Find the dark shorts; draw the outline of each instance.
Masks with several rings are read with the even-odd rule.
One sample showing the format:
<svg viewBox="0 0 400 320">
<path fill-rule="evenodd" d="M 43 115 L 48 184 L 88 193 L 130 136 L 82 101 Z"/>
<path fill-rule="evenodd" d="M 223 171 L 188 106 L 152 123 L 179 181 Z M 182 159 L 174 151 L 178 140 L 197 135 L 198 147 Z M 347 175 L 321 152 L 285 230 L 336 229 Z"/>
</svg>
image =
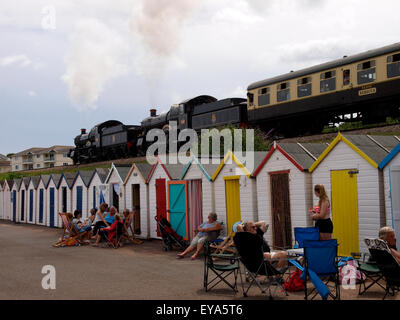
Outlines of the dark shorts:
<svg viewBox="0 0 400 320">
<path fill-rule="evenodd" d="M 333 233 L 333 224 L 330 218 L 327 219 L 317 220 L 315 226 L 319 228 L 320 233 Z"/>
</svg>

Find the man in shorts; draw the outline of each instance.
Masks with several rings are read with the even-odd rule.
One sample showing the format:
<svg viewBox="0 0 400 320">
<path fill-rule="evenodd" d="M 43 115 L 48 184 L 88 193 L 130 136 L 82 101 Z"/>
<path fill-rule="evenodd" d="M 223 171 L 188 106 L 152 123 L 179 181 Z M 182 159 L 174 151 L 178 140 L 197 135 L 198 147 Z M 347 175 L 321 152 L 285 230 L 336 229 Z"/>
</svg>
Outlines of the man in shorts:
<svg viewBox="0 0 400 320">
<path fill-rule="evenodd" d="M 183 252 L 177 255 L 178 258 L 184 258 L 186 254 L 187 254 L 195 250 L 197 251 L 191 256 L 191 260 L 197 259 L 200 252 L 203 247 L 204 242 L 210 235 L 213 239 L 222 228 L 222 227 L 217 221 L 217 213 L 209 213 L 208 217 L 208 221 L 204 223 L 199 226 L 197 235 L 193 239 L 189 247 Z M 212 238 L 208 240 L 213 240 Z"/>
</svg>

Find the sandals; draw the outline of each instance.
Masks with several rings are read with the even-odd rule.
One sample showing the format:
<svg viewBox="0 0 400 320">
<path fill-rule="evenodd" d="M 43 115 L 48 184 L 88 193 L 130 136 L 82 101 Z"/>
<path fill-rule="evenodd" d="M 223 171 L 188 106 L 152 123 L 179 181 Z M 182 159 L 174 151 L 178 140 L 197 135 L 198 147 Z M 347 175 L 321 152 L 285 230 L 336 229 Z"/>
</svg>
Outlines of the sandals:
<svg viewBox="0 0 400 320">
<path fill-rule="evenodd" d="M 185 256 L 181 254 L 183 253 L 179 253 L 178 255 L 177 253 L 177 259 L 183 259 L 184 257 Z"/>
</svg>

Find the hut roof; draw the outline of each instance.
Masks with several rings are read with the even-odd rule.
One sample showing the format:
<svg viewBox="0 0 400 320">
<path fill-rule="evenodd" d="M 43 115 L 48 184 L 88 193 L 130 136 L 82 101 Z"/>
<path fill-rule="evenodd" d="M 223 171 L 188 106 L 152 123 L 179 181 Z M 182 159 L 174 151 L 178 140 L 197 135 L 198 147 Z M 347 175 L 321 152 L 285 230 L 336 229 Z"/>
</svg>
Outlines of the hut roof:
<svg viewBox="0 0 400 320">
<path fill-rule="evenodd" d="M 380 168 L 378 169 L 383 169 L 400 151 L 400 141 L 395 148 L 380 162 L 378 166 Z"/>
<path fill-rule="evenodd" d="M 40 182 L 40 176 L 33 176 L 32 175 L 31 180 L 33 184 L 34 189 L 38 189 L 37 188 Z"/>
<path fill-rule="evenodd" d="M 106 168 L 95 168 L 95 170 L 97 173 L 101 181 L 101 183 L 104 183 L 108 175 L 110 169 Z"/>
</svg>

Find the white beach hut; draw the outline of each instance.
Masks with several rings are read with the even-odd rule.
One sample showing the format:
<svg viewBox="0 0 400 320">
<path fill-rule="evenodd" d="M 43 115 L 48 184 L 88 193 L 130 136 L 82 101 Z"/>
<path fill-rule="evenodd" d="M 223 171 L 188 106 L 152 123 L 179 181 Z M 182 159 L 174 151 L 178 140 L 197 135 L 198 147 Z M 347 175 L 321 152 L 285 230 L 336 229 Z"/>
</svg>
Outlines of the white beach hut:
<svg viewBox="0 0 400 320">
<path fill-rule="evenodd" d="M 400 247 L 400 153 L 400 141 L 399 137 L 393 136 L 391 137 L 397 140 L 398 144 L 379 165 L 379 169 L 383 170 L 384 179 L 385 205 L 386 221 L 386 225 L 392 227 L 395 231 L 397 242 L 397 247 Z"/>
<path fill-rule="evenodd" d="M 258 211 L 258 218 L 267 222 L 270 227 L 265 236 L 269 243 L 276 247 L 291 247 L 294 243 L 294 236 L 293 231 L 295 227 L 307 227 L 313 224 L 308 213 L 308 208 L 312 206 L 312 179 L 308 169 L 322 153 L 327 148 L 328 144 L 290 143 L 279 143 L 275 142 L 253 174 L 256 179 L 257 189 Z"/>
<path fill-rule="evenodd" d="M 29 183 L 27 189 L 27 223 L 34 224 L 36 223 L 36 217 L 37 197 L 37 188 L 40 181 L 40 176 L 34 176 L 30 178 Z"/>
<path fill-rule="evenodd" d="M 109 201 L 109 205 L 116 207 L 118 212 L 122 212 L 126 208 L 125 199 L 124 194 L 125 196 L 125 189 L 124 182 L 129 172 L 131 165 L 124 165 L 120 164 L 116 165 L 112 164 L 108 175 L 105 182 L 109 187 L 109 199 L 104 200 Z"/>
<path fill-rule="evenodd" d="M 354 252 L 368 252 L 363 239 L 377 237 L 380 227 L 386 224 L 384 201 L 383 172 L 377 166 L 395 146 L 394 144 L 383 147 L 374 136 L 360 135 L 343 135 L 339 133 L 334 140 L 310 168 L 313 184 L 323 184 L 331 201 L 332 219 L 334 228 L 333 237 L 339 240 L 338 254 L 347 256 Z M 314 195 L 314 204 L 319 200 Z"/>
<path fill-rule="evenodd" d="M 3 220 L 4 220 L 4 200 L 3 187 L 4 181 L 0 181 L 0 219 Z"/>
<path fill-rule="evenodd" d="M 88 206 L 89 210 L 92 208 L 99 208 L 100 204 L 104 201 L 108 201 L 109 197 L 108 186 L 104 183 L 107 177 L 109 172 L 109 168 L 96 168 L 94 171 L 88 187 Z"/>
<path fill-rule="evenodd" d="M 58 186 L 59 204 L 59 212 L 71 212 L 72 214 L 72 190 L 71 192 L 72 185 L 75 179 L 76 173 L 72 172 L 66 172 L 61 175 Z"/>
<path fill-rule="evenodd" d="M 90 171 L 86 170 L 87 171 L 78 171 L 72 186 L 72 211 L 78 210 L 81 212 L 83 220 L 89 216 L 88 191 L 88 186 L 93 175 L 94 171 Z"/>
<path fill-rule="evenodd" d="M 152 166 L 146 162 L 142 163 L 134 163 L 131 168 L 124 182 L 125 190 L 126 208 L 134 212 L 135 218 L 132 227 L 138 237 L 143 238 L 149 238 L 150 234 L 149 229 L 150 221 L 148 201 L 148 186 L 146 182 L 152 168 Z"/>
<path fill-rule="evenodd" d="M 188 209 L 189 231 L 189 240 L 193 239 L 195 232 L 200 224 L 207 220 L 208 214 L 211 212 L 215 212 L 215 206 L 214 185 L 212 181 L 212 176 L 219 166 L 219 164 L 211 164 L 212 160 L 206 161 L 209 163 L 201 164 L 201 158 L 200 161 L 194 154 L 184 169 L 181 179 L 187 181 L 188 187 Z"/>
<path fill-rule="evenodd" d="M 218 216 L 218 219 L 224 223 L 227 234 L 231 233 L 233 224 L 237 222 L 246 220 L 259 221 L 258 215 L 256 181 L 251 175 L 254 170 L 265 156 L 267 152 L 257 152 L 245 154 L 248 160 L 247 168 L 245 163 L 242 163 L 230 150 L 221 162 L 217 169 L 213 174 L 212 179 L 214 184 L 215 202 L 215 210 Z"/>
<path fill-rule="evenodd" d="M 16 222 L 16 223 L 20 221 L 20 217 L 19 204 L 20 203 L 19 196 L 19 190 L 22 183 L 22 179 L 13 179 L 13 184 L 11 188 L 11 203 L 12 217 L 11 221 Z"/>
<path fill-rule="evenodd" d="M 55 176 L 54 174 L 51 174 L 47 183 L 46 188 L 46 194 L 45 201 L 46 213 L 45 225 L 51 227 L 59 227 L 59 217 L 57 207 L 58 209 L 58 180 L 59 176 Z"/>
<path fill-rule="evenodd" d="M 50 175 L 41 175 L 39 180 L 38 185 L 36 190 L 37 194 L 36 208 L 35 213 L 36 211 L 35 218 L 36 224 L 41 225 L 46 225 L 46 217 L 47 212 L 46 207 L 47 195 L 47 191 L 46 187 L 50 179 Z"/>
<path fill-rule="evenodd" d="M 11 181 L 9 181 L 5 180 L 3 183 L 3 219 L 6 220 L 11 220 L 11 196 L 10 187 Z"/>
</svg>

